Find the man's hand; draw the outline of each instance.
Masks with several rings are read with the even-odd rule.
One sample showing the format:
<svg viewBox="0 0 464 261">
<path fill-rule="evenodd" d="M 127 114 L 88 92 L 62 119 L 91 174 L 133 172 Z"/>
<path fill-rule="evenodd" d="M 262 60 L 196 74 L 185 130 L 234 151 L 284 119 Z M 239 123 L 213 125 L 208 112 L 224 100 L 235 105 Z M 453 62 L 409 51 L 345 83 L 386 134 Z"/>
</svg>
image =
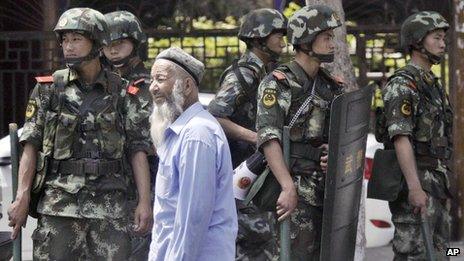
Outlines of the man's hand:
<svg viewBox="0 0 464 261">
<path fill-rule="evenodd" d="M 10 206 L 8 210 L 8 215 L 9 221 L 8 226 L 13 227 L 13 231 L 11 237 L 14 241 L 18 235 L 21 229 L 21 227 L 25 227 L 27 219 L 29 208 L 29 206 L 30 196 L 28 195 L 16 199 Z"/>
<path fill-rule="evenodd" d="M 408 198 L 409 202 L 414 208 L 414 214 L 423 213 L 421 214 L 426 213 L 427 201 L 428 197 L 426 193 L 424 192 L 422 188 L 418 188 L 418 189 L 409 190 Z"/>
<path fill-rule="evenodd" d="M 293 212 L 297 205 L 298 198 L 295 187 L 293 184 L 290 187 L 282 190 L 277 201 L 276 208 L 279 222 L 284 220 L 285 219 Z"/>
<path fill-rule="evenodd" d="M 143 235 L 150 231 L 153 224 L 151 223 L 153 222 L 152 209 L 150 205 L 150 203 L 140 203 L 140 201 L 135 210 L 134 219 L 134 232 L 139 235 Z"/>
<path fill-rule="evenodd" d="M 323 149 L 324 153 L 324 155 L 320 157 L 320 165 L 322 170 L 325 174 L 327 173 L 328 165 L 328 144 L 324 144 L 319 147 L 321 149 Z"/>
</svg>

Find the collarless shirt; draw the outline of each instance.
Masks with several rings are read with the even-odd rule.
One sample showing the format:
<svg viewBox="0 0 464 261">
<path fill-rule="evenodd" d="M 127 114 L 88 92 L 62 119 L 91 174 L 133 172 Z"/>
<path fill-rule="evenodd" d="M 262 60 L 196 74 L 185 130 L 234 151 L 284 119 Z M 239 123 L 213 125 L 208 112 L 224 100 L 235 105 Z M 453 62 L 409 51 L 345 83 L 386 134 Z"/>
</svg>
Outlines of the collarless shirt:
<svg viewBox="0 0 464 261">
<path fill-rule="evenodd" d="M 235 241 L 237 230 L 237 219 L 232 186 L 232 177 L 233 173 L 229 148 L 225 135 L 217 121 L 197 102 L 191 106 L 176 119 L 165 131 L 165 142 L 158 150 L 160 161 L 156 181 L 154 211 L 154 222 L 149 259 L 153 261 L 174 260 L 234 260 L 235 254 Z"/>
</svg>

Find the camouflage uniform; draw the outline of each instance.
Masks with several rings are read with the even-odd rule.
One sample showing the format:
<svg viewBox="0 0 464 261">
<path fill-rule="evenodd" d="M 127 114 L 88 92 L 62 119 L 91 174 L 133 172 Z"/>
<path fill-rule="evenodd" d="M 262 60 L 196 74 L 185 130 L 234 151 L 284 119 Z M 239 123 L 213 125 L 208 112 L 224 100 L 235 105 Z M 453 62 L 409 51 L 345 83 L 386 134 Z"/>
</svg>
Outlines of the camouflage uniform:
<svg viewBox="0 0 464 261">
<path fill-rule="evenodd" d="M 258 147 L 275 138 L 282 143 L 283 126 L 288 125 L 307 98 L 313 94 L 313 98 L 308 106 L 303 110 L 290 131 L 290 161 L 289 168 L 297 189 L 298 197 L 297 207 L 291 216 L 291 260 L 318 260 L 320 244 L 325 178 L 320 166 L 320 158 L 323 152 L 318 146 L 328 142 L 328 131 L 330 115 L 330 105 L 335 96 L 341 94 L 341 88 L 325 69 L 319 68 L 316 78 L 310 78 L 298 63 L 292 61 L 277 68 L 261 82 L 258 91 L 257 119 L 256 126 L 258 133 Z M 318 32 L 332 28 L 341 23 L 337 20 L 333 23 L 334 12 L 324 6 L 307 6 L 295 13 L 289 21 L 288 37 L 293 44 L 311 43 Z M 300 42 L 296 41 L 301 37 L 305 37 L 313 31 L 314 35 L 309 40 Z M 305 29 L 301 32 L 294 30 L 297 21 L 301 22 L 301 27 Z M 315 80 L 314 91 L 312 87 Z"/>
<path fill-rule="evenodd" d="M 384 142 L 386 148 L 393 148 L 392 139 L 398 135 L 405 135 L 409 137 L 413 145 L 418 169 L 418 176 L 422 187 L 429 197 L 427 209 L 434 246 L 438 260 L 447 260 L 445 252 L 449 244 L 449 236 L 450 216 L 445 202 L 450 196 L 448 175 L 451 173 L 446 161 L 451 157 L 452 123 L 453 113 L 446 93 L 435 75 L 410 62 L 406 67 L 397 70 L 388 81 L 383 91 L 383 98 L 385 106 L 385 124 L 380 126 L 384 128 Z M 413 213 L 413 206 L 409 205 L 407 185 L 395 201 L 389 203 L 392 214 L 392 220 L 395 225 L 395 232 L 393 242 L 393 248 L 395 255 L 395 260 L 426 260 L 426 252 L 420 225 L 421 219 L 420 215 Z M 448 25 L 442 17 L 431 19 L 439 14 L 432 12 L 421 12 L 410 17 L 406 21 L 402 31 L 403 46 L 407 47 L 414 39 L 413 43 L 421 41 L 429 31 L 439 28 L 447 29 Z M 410 27 L 414 31 L 422 31 L 422 35 L 418 35 L 405 43 L 404 28 Z"/>
<path fill-rule="evenodd" d="M 255 131 L 256 113 L 256 93 L 259 84 L 266 74 L 266 65 L 251 50 L 247 50 L 236 63 L 225 70 L 219 82 L 220 88 L 214 99 L 210 102 L 208 110 L 214 117 L 226 118 L 247 129 Z M 278 260 L 278 247 L 274 227 L 274 214 L 270 212 L 262 212 L 252 204 L 247 206 L 237 200 L 239 228 L 236 247 L 236 260 Z M 286 19 L 277 10 L 265 8 L 252 11 L 243 18 L 239 33 L 239 38 L 246 42 L 252 39 L 264 39 L 273 33 L 281 32 L 285 34 L 286 30 Z M 243 141 L 233 140 L 229 136 L 228 140 L 234 169 L 253 154 L 256 150 L 255 144 L 249 144 Z M 276 58 L 266 46 L 260 46 L 262 50 L 267 51 L 272 57 Z M 241 73 L 242 81 L 237 73 Z"/>
<path fill-rule="evenodd" d="M 118 62 L 121 67 L 114 68 L 114 72 L 120 72 L 122 77 L 129 81 L 130 88 L 137 92 L 138 95 L 132 97 L 137 100 L 135 102 L 143 107 L 149 108 L 146 110 L 138 110 L 134 111 L 141 114 L 140 117 L 144 117 L 143 124 L 148 130 L 150 128 L 149 117 L 149 113 L 152 109 L 152 98 L 149 91 L 150 75 L 148 69 L 146 69 L 142 61 L 137 54 L 140 45 L 146 43 L 146 35 L 143 33 L 140 21 L 134 15 L 127 11 L 115 11 L 104 15 L 105 16 L 110 32 L 111 41 L 115 41 L 123 39 L 130 39 L 134 45 L 132 53 Z M 151 232 L 141 237 L 131 233 L 132 252 L 130 260 L 146 260 L 148 257 L 149 247 L 151 239 Z M 132 178 L 130 189 L 132 194 L 129 203 L 129 217 L 130 221 L 134 220 L 134 215 L 138 200 L 132 196 L 136 193 L 136 186 L 135 182 Z M 154 181 L 158 162 L 154 155 L 148 156 L 150 168 L 151 180 Z M 128 163 L 126 172 L 132 173 L 132 169 Z M 131 159 L 127 158 L 129 164 Z"/>
<path fill-rule="evenodd" d="M 44 157 L 49 159 L 43 194 L 40 199 L 37 210 L 39 214 L 38 225 L 32 236 L 34 243 L 34 259 L 41 260 L 71 259 L 80 260 L 126 260 L 130 252 L 127 213 L 127 196 L 128 184 L 122 160 L 125 149 L 132 155 L 138 151 L 151 152 L 149 129 L 142 122 L 149 113 L 147 105 L 140 104 L 132 96 L 138 95 L 119 76 L 102 69 L 93 84 L 87 85 L 79 77 L 74 69 L 57 70 L 52 77 L 40 78 L 30 97 L 26 112 L 26 121 L 21 138 L 22 143 L 32 143 L 39 151 L 39 168 Z M 76 8 L 69 10 L 62 15 L 55 30 L 60 35 L 60 26 L 71 26 L 67 30 L 74 30 L 71 24 L 79 24 L 85 31 L 87 25 L 96 30 L 107 30 L 103 15 L 96 11 L 88 8 Z M 101 38 L 93 34 L 94 45 L 100 45 L 107 43 L 107 38 Z"/>
</svg>

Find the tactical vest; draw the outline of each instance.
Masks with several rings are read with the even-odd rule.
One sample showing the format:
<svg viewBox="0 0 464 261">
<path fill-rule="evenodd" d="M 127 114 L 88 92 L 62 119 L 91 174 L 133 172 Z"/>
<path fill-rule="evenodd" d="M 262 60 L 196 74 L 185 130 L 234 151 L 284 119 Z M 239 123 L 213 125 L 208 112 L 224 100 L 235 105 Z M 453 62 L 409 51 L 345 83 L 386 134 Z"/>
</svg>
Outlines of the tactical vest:
<svg viewBox="0 0 464 261">
<path fill-rule="evenodd" d="M 238 59 L 236 59 L 229 68 L 226 69 L 221 76 L 219 82 L 219 86 L 222 85 L 227 75 L 232 72 L 238 80 L 240 90 L 240 94 L 236 98 L 235 105 L 236 103 L 236 111 L 229 117 L 231 121 L 247 129 L 255 131 L 256 111 L 256 96 L 259 83 L 259 77 L 258 73 L 260 66 L 253 62 L 242 62 Z M 255 146 L 243 141 L 232 139 L 228 137 L 228 141 L 231 153 L 233 167 L 235 168 L 256 151 Z M 239 68 L 246 68 L 252 71 L 254 75 L 252 84 L 248 83 Z M 250 117 L 250 112 L 254 113 L 254 117 Z M 248 102 L 252 106 L 247 106 Z"/>
<path fill-rule="evenodd" d="M 47 112 L 46 119 L 50 126 L 55 126 L 55 133 L 55 138 L 53 144 L 53 159 L 57 160 L 78 159 L 119 159 L 122 157 L 125 140 L 122 112 L 117 109 L 122 108 L 121 85 L 119 77 L 110 73 L 105 72 L 108 78 L 108 84 L 107 89 L 101 86 L 93 86 L 89 88 L 80 88 L 84 94 L 80 105 L 71 99 L 69 95 L 66 91 L 68 87 L 68 83 L 62 79 L 54 82 L 57 89 L 64 88 L 64 90 L 55 92 L 59 102 L 55 102 L 50 111 Z"/>
<path fill-rule="evenodd" d="M 440 159 L 449 159 L 452 151 L 452 129 L 453 113 L 444 89 L 433 79 L 425 79 L 421 75 L 419 70 L 410 64 L 397 70 L 394 75 L 389 78 L 389 82 L 392 78 L 400 76 L 406 78 L 416 85 L 408 87 L 419 95 L 419 102 L 417 106 L 417 110 L 412 115 L 415 126 L 412 137 L 414 149 L 415 153 L 420 156 L 427 156 Z M 381 110 L 376 119 L 376 137 L 378 141 L 383 142 L 386 148 L 393 148 L 393 145 L 388 136 L 386 121 L 385 111 Z"/>
<path fill-rule="evenodd" d="M 328 72 L 321 68 L 315 78 L 316 82 L 313 89 L 313 80 L 308 78 L 305 72 L 295 61 L 280 66 L 273 72 L 282 73 L 285 75 L 295 75 L 297 79 L 288 77 L 282 78 L 276 77 L 278 84 L 283 85 L 282 88 L 286 89 L 290 88 L 291 94 L 291 101 L 290 106 L 286 114 L 285 125 L 288 126 L 300 108 L 304 108 L 290 130 L 290 166 L 294 175 L 306 175 L 311 173 L 316 170 L 320 170 L 320 157 L 323 155 L 324 151 L 320 146 L 328 141 L 330 117 L 330 109 L 333 99 L 342 92 L 341 86 L 334 81 Z M 311 94 L 313 97 L 307 107 L 302 106 Z"/>
<path fill-rule="evenodd" d="M 301 143 L 309 143 L 314 147 L 318 147 L 324 143 L 328 142 L 331 103 L 336 96 L 342 93 L 341 87 L 336 83 L 325 69 L 320 68 L 316 77 L 316 83 L 314 87 L 315 98 L 312 99 L 310 104 L 302 113 L 296 121 L 290 132 L 290 138 L 292 142 Z M 281 84 L 286 85 L 291 88 L 291 92 L 292 98 L 290 107 L 287 113 L 285 125 L 288 125 L 293 117 L 303 104 L 312 91 L 313 80 L 309 78 L 301 67 L 295 62 L 291 62 L 280 66 L 276 70 L 286 74 L 290 73 L 296 76 L 297 84 L 293 84 L 285 81 L 277 81 Z"/>
</svg>

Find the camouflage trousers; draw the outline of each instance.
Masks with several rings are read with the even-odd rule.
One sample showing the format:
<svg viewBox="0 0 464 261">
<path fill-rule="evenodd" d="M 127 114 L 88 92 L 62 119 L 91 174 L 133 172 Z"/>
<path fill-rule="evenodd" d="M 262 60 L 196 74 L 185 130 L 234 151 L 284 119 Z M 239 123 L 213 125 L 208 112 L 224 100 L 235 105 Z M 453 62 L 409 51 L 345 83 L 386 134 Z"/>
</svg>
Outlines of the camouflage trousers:
<svg viewBox="0 0 464 261">
<path fill-rule="evenodd" d="M 392 220 L 395 226 L 395 231 L 393 241 L 393 250 L 395 255 L 394 260 L 427 260 L 426 250 L 421 229 L 421 219 L 420 214 L 413 214 L 413 208 L 408 202 L 407 193 L 402 193 L 396 201 L 390 202 L 390 209 L 392 213 Z M 439 199 L 428 194 L 428 202 L 427 211 L 431 235 L 437 260 L 450 260 L 446 256 L 446 250 L 449 246 L 450 230 L 450 220 L 449 211 L 446 205 L 446 199 Z"/>
<path fill-rule="evenodd" d="M 127 232 L 127 221 L 124 219 L 95 219 L 64 217 L 44 215 L 39 215 L 38 224 L 32 235 L 33 243 L 33 260 L 40 260 L 127 260 L 131 250 L 129 236 Z"/>
<path fill-rule="evenodd" d="M 324 194 L 324 183 L 323 174 L 315 171 L 312 175 L 296 176 L 295 179 L 295 184 L 297 188 L 298 197 L 298 201 L 296 209 L 291 215 L 290 231 L 291 247 L 291 261 L 306 261 L 319 260 L 320 252 L 320 244 L 322 228 L 322 220 L 323 208 L 322 206 Z"/>
<path fill-rule="evenodd" d="M 278 260 L 278 246 L 276 238 L 276 234 L 274 229 L 275 225 L 275 213 L 261 211 L 254 205 L 245 206 L 239 201 L 237 201 L 238 221 L 238 233 L 236 241 L 236 260 L 249 261 L 257 261 Z"/>
</svg>

